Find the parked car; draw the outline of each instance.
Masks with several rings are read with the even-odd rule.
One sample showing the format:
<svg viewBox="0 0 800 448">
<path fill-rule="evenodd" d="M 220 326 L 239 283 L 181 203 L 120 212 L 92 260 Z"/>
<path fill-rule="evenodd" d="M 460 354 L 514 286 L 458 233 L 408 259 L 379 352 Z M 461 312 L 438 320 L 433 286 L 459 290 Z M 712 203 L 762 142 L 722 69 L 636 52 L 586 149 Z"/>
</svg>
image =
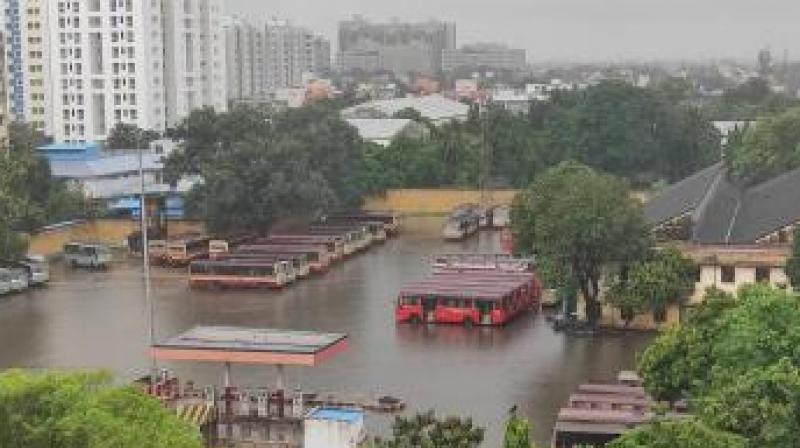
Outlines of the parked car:
<svg viewBox="0 0 800 448">
<path fill-rule="evenodd" d="M 44 284 L 49 281 L 49 267 L 45 257 L 38 255 L 31 255 L 19 261 L 0 261 L 0 268 L 12 270 L 21 270 L 25 275 L 28 286 L 35 286 Z"/>
<path fill-rule="evenodd" d="M 25 290 L 29 287 L 28 276 L 26 271 L 22 269 L 18 269 L 0 268 L 0 278 L 7 283 L 8 288 L 8 292 L 21 292 Z"/>
<path fill-rule="evenodd" d="M 99 244 L 68 243 L 64 245 L 64 258 L 66 263 L 74 268 L 80 267 L 94 269 L 104 269 L 108 267 L 112 260 L 112 255 L 111 251 L 107 246 Z"/>
<path fill-rule="evenodd" d="M 11 275 L 10 271 L 4 269 L 0 269 L 0 296 L 8 294 L 11 292 Z"/>
</svg>

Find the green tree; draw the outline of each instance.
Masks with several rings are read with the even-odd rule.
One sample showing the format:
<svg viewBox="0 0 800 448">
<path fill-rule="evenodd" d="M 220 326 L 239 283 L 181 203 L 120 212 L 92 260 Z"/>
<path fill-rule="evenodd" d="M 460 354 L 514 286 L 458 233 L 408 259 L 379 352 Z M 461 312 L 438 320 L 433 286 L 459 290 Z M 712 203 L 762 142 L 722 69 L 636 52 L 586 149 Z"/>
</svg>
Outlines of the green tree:
<svg viewBox="0 0 800 448">
<path fill-rule="evenodd" d="M 530 438 L 531 426 L 528 420 L 518 415 L 515 407 L 510 413 L 509 417 L 506 423 L 503 444 L 503 448 L 532 448 L 532 444 Z"/>
<path fill-rule="evenodd" d="M 776 363 L 764 368 L 753 368 L 736 377 L 734 382 L 725 381 L 714 385 L 708 394 L 696 399 L 695 405 L 701 418 L 715 427 L 746 437 L 750 447 L 769 448 L 784 448 L 800 446 L 797 435 L 800 431 L 800 370 L 796 367 L 797 359 L 783 358 Z"/>
<path fill-rule="evenodd" d="M 662 178 L 672 181 L 678 180 L 718 160 L 720 152 L 720 140 L 710 121 L 698 109 L 672 103 L 656 90 L 637 88 L 621 82 L 606 82 L 576 94 L 577 101 L 559 109 L 546 124 L 545 143 L 549 150 L 565 159 L 572 159 L 613 174 L 626 177 L 636 184 L 647 185 Z"/>
<path fill-rule="evenodd" d="M 463 419 L 456 417 L 448 417 L 444 419 L 439 419 L 432 410 L 409 417 L 396 417 L 392 427 L 393 438 L 385 440 L 375 440 L 372 444 L 372 448 L 477 448 L 484 441 L 484 428 L 475 427 L 471 419 Z"/>
<path fill-rule="evenodd" d="M 341 119 L 337 111 L 326 104 L 318 104 L 275 114 L 265 109 L 237 108 L 227 113 L 219 114 L 208 108 L 195 111 L 170 134 L 183 141 L 180 148 L 167 159 L 167 170 L 172 180 L 184 175 L 199 175 L 203 181 L 189 194 L 188 209 L 206 217 L 210 230 L 221 233 L 249 231 L 264 232 L 278 219 L 293 217 L 313 217 L 328 209 L 358 206 L 361 201 L 365 184 L 371 185 L 380 181 L 362 176 L 364 143 L 353 128 Z"/>
<path fill-rule="evenodd" d="M 794 230 L 794 233 L 792 255 L 787 261 L 785 269 L 788 278 L 793 288 L 797 288 L 800 287 L 800 228 Z"/>
<path fill-rule="evenodd" d="M 733 173 L 739 178 L 750 184 L 757 183 L 787 171 L 800 167 L 800 107 L 790 109 L 780 114 L 759 120 L 756 126 L 751 126 L 737 143 L 731 146 L 729 160 Z"/>
<path fill-rule="evenodd" d="M 517 243 L 518 251 L 525 254 L 533 253 L 557 265 L 574 280 L 584 298 L 589 325 L 596 325 L 600 314 L 600 283 L 606 268 L 628 264 L 642 256 L 649 245 L 649 240 L 641 209 L 641 205 L 631 198 L 625 184 L 611 176 L 599 173 L 584 165 L 572 162 L 565 162 L 541 175 L 530 187 L 515 198 L 512 210 L 512 227 Z"/>
<path fill-rule="evenodd" d="M 199 432 L 194 428 L 163 408 L 158 401 L 129 388 L 111 387 L 109 375 L 102 373 L 69 373 L 51 372 L 36 374 L 20 371 L 10 371 L 0 374 L 0 446 L 11 448 L 70 448 L 75 447 L 98 448 L 112 447 L 121 448 L 197 448 L 201 446 Z"/>
<path fill-rule="evenodd" d="M 615 280 L 608 295 L 608 302 L 620 309 L 628 325 L 635 315 L 645 312 L 662 312 L 669 303 L 680 302 L 693 291 L 695 273 L 697 268 L 692 261 L 682 256 L 680 252 L 671 248 L 665 248 L 654 252 L 649 259 L 633 265 L 628 269 L 625 276 Z"/>
<path fill-rule="evenodd" d="M 744 439 L 735 435 L 714 429 L 695 419 L 685 420 L 686 421 L 668 422 L 659 422 L 637 428 L 624 434 L 609 444 L 607 448 L 743 448 L 747 446 Z"/>
<path fill-rule="evenodd" d="M 109 133 L 104 145 L 106 149 L 114 150 L 137 149 L 147 149 L 152 141 L 159 139 L 161 137 L 159 133 L 155 131 L 142 129 L 135 125 L 124 123 L 117 123 Z"/>
</svg>

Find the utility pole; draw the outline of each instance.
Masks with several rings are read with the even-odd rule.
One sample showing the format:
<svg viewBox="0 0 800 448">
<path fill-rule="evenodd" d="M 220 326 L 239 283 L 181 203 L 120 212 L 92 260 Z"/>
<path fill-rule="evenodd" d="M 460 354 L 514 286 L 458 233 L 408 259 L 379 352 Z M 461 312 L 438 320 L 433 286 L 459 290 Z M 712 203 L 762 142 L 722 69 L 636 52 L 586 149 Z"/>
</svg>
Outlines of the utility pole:
<svg viewBox="0 0 800 448">
<path fill-rule="evenodd" d="M 145 303 L 148 315 L 148 340 L 149 344 L 148 353 L 151 358 L 151 386 L 156 382 L 157 370 L 156 359 L 152 354 L 151 349 L 155 342 L 154 319 L 154 306 L 151 294 L 151 287 L 148 236 L 149 231 L 147 220 L 146 194 L 145 185 L 143 155 L 144 150 L 139 147 L 138 133 L 134 141 L 139 156 L 140 196 L 141 239 L 143 262 L 143 266 L 145 285 Z"/>
<path fill-rule="evenodd" d="M 481 207 L 487 210 L 494 205 L 494 202 L 491 177 L 492 173 L 492 163 L 493 155 L 488 133 L 490 124 L 489 119 L 490 110 L 488 100 L 486 103 L 481 105 L 480 117 L 481 121 L 482 135 L 481 163 L 480 170 L 479 186 L 481 194 Z"/>
</svg>

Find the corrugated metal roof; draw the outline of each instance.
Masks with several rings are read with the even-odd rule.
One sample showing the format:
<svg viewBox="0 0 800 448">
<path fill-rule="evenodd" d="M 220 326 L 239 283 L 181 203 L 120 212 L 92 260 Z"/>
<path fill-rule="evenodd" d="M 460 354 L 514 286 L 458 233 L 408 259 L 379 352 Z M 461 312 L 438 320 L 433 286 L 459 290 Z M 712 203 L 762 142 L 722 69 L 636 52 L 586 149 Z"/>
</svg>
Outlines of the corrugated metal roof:
<svg viewBox="0 0 800 448">
<path fill-rule="evenodd" d="M 430 96 L 398 98 L 386 100 L 377 100 L 354 106 L 342 111 L 342 115 L 346 118 L 391 118 L 398 112 L 409 108 L 418 111 L 423 117 L 433 121 L 462 118 L 466 117 L 469 111 L 469 106 L 443 97 L 439 94 Z"/>
<path fill-rule="evenodd" d="M 390 140 L 399 134 L 408 126 L 413 122 L 409 119 L 402 119 L 382 118 L 378 119 L 364 118 L 353 118 L 345 120 L 357 130 L 362 139 L 369 141 L 378 140 Z"/>
<path fill-rule="evenodd" d="M 108 176 L 138 171 L 139 167 L 139 156 L 131 154 L 112 156 L 89 160 L 51 160 L 50 164 L 52 175 L 56 177 L 77 179 L 82 178 Z M 145 171 L 157 171 L 163 168 L 162 156 L 157 154 L 144 154 L 142 158 L 143 167 Z"/>
</svg>

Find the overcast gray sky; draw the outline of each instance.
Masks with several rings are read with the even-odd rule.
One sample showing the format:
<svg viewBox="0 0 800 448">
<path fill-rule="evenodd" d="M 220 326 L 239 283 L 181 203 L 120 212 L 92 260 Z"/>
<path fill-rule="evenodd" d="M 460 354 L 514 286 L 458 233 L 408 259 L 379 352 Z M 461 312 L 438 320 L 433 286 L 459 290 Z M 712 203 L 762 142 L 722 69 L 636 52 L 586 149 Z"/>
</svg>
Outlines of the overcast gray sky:
<svg viewBox="0 0 800 448">
<path fill-rule="evenodd" d="M 314 29 L 330 37 L 334 44 L 337 22 L 354 14 L 361 14 L 370 20 L 385 21 L 393 18 L 417 20 L 439 18 L 456 22 L 458 44 L 480 41 L 496 41 L 527 49 L 530 62 L 618 60 L 634 58 L 677 59 L 697 59 L 727 57 L 755 59 L 758 50 L 769 44 L 776 59 L 782 58 L 784 49 L 788 49 L 791 60 L 800 58 L 800 0 L 227 0 L 228 13 L 261 14 L 289 19 L 293 23 Z"/>
</svg>

